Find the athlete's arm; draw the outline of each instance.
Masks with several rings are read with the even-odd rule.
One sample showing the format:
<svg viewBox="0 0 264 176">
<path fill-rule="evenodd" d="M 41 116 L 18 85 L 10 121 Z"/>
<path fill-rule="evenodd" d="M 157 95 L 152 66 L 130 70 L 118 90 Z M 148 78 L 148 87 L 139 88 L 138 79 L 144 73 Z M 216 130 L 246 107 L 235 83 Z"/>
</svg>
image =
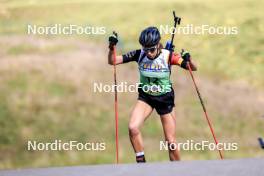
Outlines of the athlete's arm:
<svg viewBox="0 0 264 176">
<path fill-rule="evenodd" d="M 116 33 L 112 33 L 114 34 L 110 36 L 109 39 L 109 45 L 108 60 L 108 64 L 112 65 L 117 64 L 115 65 L 122 63 L 123 61 L 123 60 L 122 56 L 116 56 L 116 57 L 115 59 L 114 52 L 114 47 L 115 49 L 117 42 L 118 44 L 118 38 Z"/>
<path fill-rule="evenodd" d="M 113 65 L 114 65 L 114 51 L 110 49 L 108 55 L 108 64 Z M 123 56 L 119 55 L 117 56 L 116 57 L 115 63 L 116 62 L 115 64 L 117 65 L 123 63 Z"/>
<path fill-rule="evenodd" d="M 114 34 L 109 37 L 109 45 L 108 60 L 108 64 L 113 65 L 115 64 L 116 65 L 123 63 L 126 63 L 132 61 L 138 61 L 138 60 L 140 56 L 141 50 L 135 50 L 127 53 L 127 54 L 115 56 L 117 57 L 115 58 L 114 48 L 115 50 L 116 45 L 118 42 L 117 34 L 114 33 Z"/>
<path fill-rule="evenodd" d="M 173 53 L 171 60 L 171 65 L 176 65 L 180 66 L 185 69 L 188 70 L 187 62 L 188 63 L 189 61 L 190 66 L 192 71 L 196 71 L 197 70 L 197 66 L 196 65 L 191 58 L 189 53 L 183 54 L 182 55 L 180 54 Z"/>
<path fill-rule="evenodd" d="M 133 50 L 135 51 L 131 51 L 123 55 L 120 55 L 116 56 L 116 64 L 120 64 L 129 62 L 134 61 L 136 61 L 137 62 L 140 56 L 141 50 Z M 114 63 L 114 54 L 113 50 L 110 49 L 108 55 L 108 64 L 113 65 Z"/>
<path fill-rule="evenodd" d="M 134 61 L 138 62 L 141 52 L 141 51 L 139 48 L 138 50 L 134 50 L 127 53 L 123 55 L 122 54 L 123 62 L 124 63 L 125 63 L 129 62 Z"/>
</svg>

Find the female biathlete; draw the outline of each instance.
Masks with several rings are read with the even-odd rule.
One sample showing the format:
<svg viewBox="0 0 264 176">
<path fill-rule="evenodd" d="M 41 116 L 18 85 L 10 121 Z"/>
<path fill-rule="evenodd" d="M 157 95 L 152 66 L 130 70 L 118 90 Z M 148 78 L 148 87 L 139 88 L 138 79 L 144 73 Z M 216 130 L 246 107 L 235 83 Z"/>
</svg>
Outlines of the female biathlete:
<svg viewBox="0 0 264 176">
<path fill-rule="evenodd" d="M 146 162 L 144 151 L 142 135 L 141 136 L 140 128 L 143 123 L 149 116 L 152 112 L 154 108 L 160 116 L 161 121 L 165 137 L 165 141 L 169 144 L 173 143 L 176 144 L 175 135 L 175 130 L 176 126 L 175 121 L 174 106 L 174 92 L 170 78 L 171 69 L 171 65 L 178 65 L 185 69 L 189 69 L 187 65 L 189 61 L 190 66 L 193 71 L 198 70 L 192 61 L 189 53 L 185 52 L 178 54 L 173 53 L 170 58 L 170 51 L 163 48 L 160 42 L 161 37 L 159 30 L 155 27 L 148 27 L 142 31 L 139 38 L 139 42 L 142 46 L 142 49 L 135 50 L 123 55 L 116 56 L 116 64 L 127 63 L 133 61 L 137 62 L 140 75 L 140 85 L 138 89 L 138 99 L 130 117 L 129 126 L 129 137 L 136 155 L 136 161 L 139 163 Z M 113 35 L 109 37 L 109 46 L 108 63 L 113 66 L 114 63 L 114 47 L 118 41 L 117 37 Z M 177 149 L 173 150 L 169 148 L 169 157 L 171 161 L 180 160 L 180 157 Z"/>
</svg>

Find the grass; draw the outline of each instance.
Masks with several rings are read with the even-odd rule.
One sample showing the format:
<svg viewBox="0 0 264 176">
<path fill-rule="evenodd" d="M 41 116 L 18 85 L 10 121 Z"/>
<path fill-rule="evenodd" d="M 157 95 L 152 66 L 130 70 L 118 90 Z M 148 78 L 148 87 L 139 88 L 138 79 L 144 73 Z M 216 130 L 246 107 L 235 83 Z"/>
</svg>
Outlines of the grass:
<svg viewBox="0 0 264 176">
<path fill-rule="evenodd" d="M 59 46 L 50 46 L 42 47 L 36 46 L 29 44 L 19 44 L 8 48 L 8 50 L 6 52 L 7 55 L 11 55 L 17 56 L 15 55 L 30 54 L 50 54 L 57 53 L 68 50 L 68 51 L 71 50 L 75 49 L 69 46 L 63 46 L 65 47 Z"/>
<path fill-rule="evenodd" d="M 239 1 L 207 1 L 200 2 L 195 0 L 187 1 L 115 1 L 109 2 L 104 0 L 96 2 L 80 0 L 72 2 L 68 0 L 26 1 L 11 0 L 1 1 L 0 10 L 0 42 L 3 37 L 10 38 L 6 44 L 4 39 L 0 44 L 4 52 L 0 61 L 12 57 L 12 64 L 17 59 L 25 58 L 37 55 L 42 58 L 52 58 L 59 53 L 63 59 L 67 53 L 79 51 L 77 46 L 67 45 L 68 38 L 79 41 L 98 44 L 100 49 L 113 29 L 118 31 L 121 43 L 118 47 L 123 52 L 140 47 L 137 41 L 138 35 L 143 28 L 150 25 L 172 24 L 171 11 L 176 9 L 177 13 L 183 18 L 182 25 L 191 24 L 197 25 L 206 24 L 224 26 L 237 26 L 240 34 L 232 36 L 202 35 L 177 35 L 175 41 L 177 52 L 182 48 L 189 49 L 199 66 L 199 71 L 195 76 L 218 82 L 214 80 L 237 82 L 242 81 L 253 87 L 250 92 L 263 92 L 264 81 L 262 75 L 264 66 L 263 53 L 264 40 L 261 35 L 264 29 L 261 20 L 263 2 L 245 0 Z M 104 82 L 111 82 L 112 76 L 104 66 L 100 67 L 95 66 L 85 70 L 86 77 L 81 79 L 81 83 L 75 83 L 75 79 L 82 77 L 77 73 L 65 69 L 62 76 L 58 76 L 59 69 L 68 60 L 64 59 L 58 65 L 51 61 L 51 65 L 43 65 L 44 70 L 36 71 L 34 67 L 0 67 L 0 168 L 39 167 L 92 164 L 113 163 L 115 150 L 114 143 L 113 99 L 112 94 L 92 94 L 89 90 L 92 81 L 102 80 Z M 235 101 L 231 108 L 224 105 L 238 96 L 250 97 L 245 92 L 219 93 L 217 83 L 214 89 L 202 92 L 213 122 L 217 136 L 224 141 L 239 142 L 239 150 L 234 152 L 225 152 L 226 158 L 258 157 L 263 155 L 257 143 L 257 137 L 262 134 L 262 130 L 264 123 L 263 119 L 258 118 L 260 111 L 253 107 L 258 105 L 250 100 L 241 98 L 241 104 Z M 203 115 L 201 107 L 191 86 L 178 82 L 178 77 L 184 77 L 183 72 L 175 72 L 173 76 L 177 89 L 177 141 L 208 139 L 212 141 L 211 135 Z M 56 139 L 86 141 L 106 141 L 107 149 L 103 152 L 58 152 L 46 151 L 30 152 L 25 150 L 27 140 L 51 141 Z M 28 24 L 47 25 L 56 23 L 98 26 L 105 26 L 107 34 L 98 36 L 26 36 L 26 25 Z M 120 158 L 122 162 L 134 162 L 134 155 L 128 139 L 127 126 L 130 112 L 135 102 L 135 95 L 129 94 L 120 94 L 119 98 L 120 104 Z M 149 161 L 159 161 L 168 159 L 166 151 L 159 151 L 159 141 L 163 139 L 160 121 L 157 115 L 152 115 L 143 128 L 146 150 Z M 204 159 L 217 159 L 217 152 L 181 151 L 183 160 Z M 118 81 L 136 81 L 136 66 L 132 65 L 118 68 Z M 15 43 L 20 36 L 42 38 L 49 41 L 59 38 L 63 42 L 43 46 L 38 43 Z M 72 66 L 76 66 L 81 70 L 81 64 L 73 61 Z M 162 40 L 163 44 L 170 36 L 164 35 Z M 69 79 L 66 75 L 74 77 Z M 218 105 L 219 100 L 222 104 Z"/>
<path fill-rule="evenodd" d="M 264 83 L 262 77 L 258 73 L 263 72 L 263 37 L 258 37 L 263 31 L 263 24 L 261 24 L 261 2 L 244 0 L 239 2 L 239 6 L 235 2 L 219 1 L 213 3 L 209 1 L 202 3 L 195 1 L 191 1 L 187 3 L 183 1 L 176 1 L 162 3 L 158 2 L 154 3 L 147 3 L 148 10 L 145 9 L 146 4 L 143 2 L 122 2 L 118 1 L 110 2 L 103 1 L 99 2 L 87 1 L 79 1 L 75 2 L 67 1 L 48 1 L 44 3 L 35 3 L 32 1 L 28 1 L 21 3 L 14 1 L 4 3 L 3 9 L 10 15 L 2 15 L 1 22 L 1 29 L 0 34 L 5 35 L 18 34 L 22 35 L 26 33 L 26 28 L 27 24 L 46 25 L 59 23 L 64 25 L 71 24 L 95 26 L 105 26 L 107 34 L 96 36 L 74 36 L 88 41 L 105 42 L 106 36 L 114 29 L 118 31 L 122 42 L 121 48 L 126 51 L 139 46 L 137 42 L 138 35 L 143 28 L 150 25 L 168 24 L 172 26 L 171 13 L 172 9 L 176 9 L 178 14 L 183 17 L 182 25 L 191 24 L 195 25 L 208 24 L 212 26 L 237 26 L 239 31 L 238 35 L 232 36 L 223 36 L 209 35 L 199 36 L 193 35 L 189 36 L 181 35 L 177 36 L 175 41 L 178 52 L 182 47 L 190 50 L 194 57 L 200 64 L 201 72 L 205 75 L 217 76 L 232 80 L 245 79 L 249 82 L 257 87 L 263 87 Z M 10 54 L 24 51 L 34 52 L 36 48 L 25 45 L 21 47 L 11 49 Z M 144 17 L 139 18 L 137 14 L 139 14 L 144 11 Z M 163 42 L 171 36 L 165 34 Z M 96 13 L 103 6 L 103 13 Z M 132 9 L 131 6 L 137 7 Z M 233 10 L 227 11 L 228 8 Z M 217 2 L 217 6 L 213 5 Z M 251 8 L 256 10 L 250 10 Z"/>
</svg>

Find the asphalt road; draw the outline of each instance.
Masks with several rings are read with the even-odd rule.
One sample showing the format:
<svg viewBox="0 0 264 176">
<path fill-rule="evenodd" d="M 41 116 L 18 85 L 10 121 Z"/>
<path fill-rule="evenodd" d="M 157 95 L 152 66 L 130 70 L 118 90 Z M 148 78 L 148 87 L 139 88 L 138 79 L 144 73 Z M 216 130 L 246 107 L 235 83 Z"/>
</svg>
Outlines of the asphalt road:
<svg viewBox="0 0 264 176">
<path fill-rule="evenodd" d="M 115 164 L 87 166 L 61 167 L 44 168 L 32 169 L 3 170 L 0 171 L 0 176 L 178 176 L 176 175 L 183 176 L 228 176 L 264 176 L 264 158 L 260 158 L 256 159 L 250 158 L 252 159 L 226 160 L 218 160 L 196 161 L 167 162 L 157 163 L 135 164 Z"/>
</svg>

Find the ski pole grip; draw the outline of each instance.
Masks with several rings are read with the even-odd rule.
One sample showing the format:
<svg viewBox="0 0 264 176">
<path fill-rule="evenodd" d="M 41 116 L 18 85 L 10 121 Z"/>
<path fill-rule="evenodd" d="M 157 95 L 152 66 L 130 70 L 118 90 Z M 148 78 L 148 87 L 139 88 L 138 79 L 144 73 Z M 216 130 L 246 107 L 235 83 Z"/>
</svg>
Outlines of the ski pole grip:
<svg viewBox="0 0 264 176">
<path fill-rule="evenodd" d="M 181 19 L 180 17 L 177 17 L 175 11 L 173 11 L 173 13 L 175 24 L 176 24 L 180 25 Z"/>
<path fill-rule="evenodd" d="M 114 34 L 117 38 L 118 36 L 117 32 L 113 31 L 113 36 Z"/>
</svg>

